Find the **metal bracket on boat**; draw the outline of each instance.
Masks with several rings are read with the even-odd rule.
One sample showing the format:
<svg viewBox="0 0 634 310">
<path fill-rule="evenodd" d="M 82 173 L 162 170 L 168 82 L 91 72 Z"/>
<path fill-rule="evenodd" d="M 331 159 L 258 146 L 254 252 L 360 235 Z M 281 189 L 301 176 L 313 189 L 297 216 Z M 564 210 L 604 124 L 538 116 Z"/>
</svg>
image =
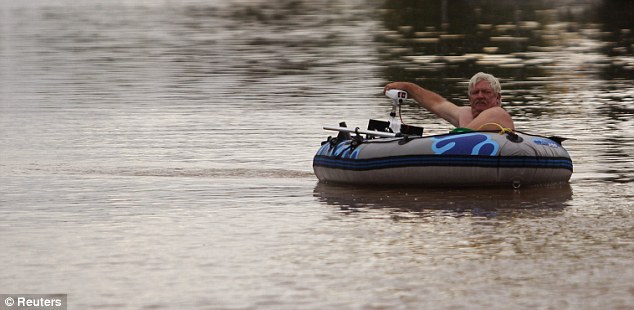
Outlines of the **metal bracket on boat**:
<svg viewBox="0 0 634 310">
<path fill-rule="evenodd" d="M 349 131 L 342 131 L 340 130 L 337 136 L 333 138 L 332 136 L 328 136 L 327 140 L 323 141 L 321 145 L 324 145 L 325 143 L 329 143 L 331 148 L 332 148 L 339 144 L 339 142 L 352 139 L 352 138 L 349 133 Z M 339 124 L 340 128 L 347 128 L 347 126 L 345 122 L 340 122 Z"/>
<path fill-rule="evenodd" d="M 338 139 L 335 137 L 329 136 L 327 140 L 327 141 L 324 142 L 324 144 L 327 143 L 329 143 L 331 148 L 336 146 L 338 143 Z"/>
<path fill-rule="evenodd" d="M 359 132 L 360 127 L 356 127 L 354 131 L 355 135 L 352 139 L 351 144 L 350 144 L 353 149 L 357 147 L 361 144 L 362 144 L 364 139 L 363 138 Z"/>
<path fill-rule="evenodd" d="M 401 137 L 402 139 L 398 141 L 399 146 L 400 145 L 403 145 L 413 140 L 412 136 L 411 135 L 403 134 L 397 134 L 397 137 Z"/>
</svg>

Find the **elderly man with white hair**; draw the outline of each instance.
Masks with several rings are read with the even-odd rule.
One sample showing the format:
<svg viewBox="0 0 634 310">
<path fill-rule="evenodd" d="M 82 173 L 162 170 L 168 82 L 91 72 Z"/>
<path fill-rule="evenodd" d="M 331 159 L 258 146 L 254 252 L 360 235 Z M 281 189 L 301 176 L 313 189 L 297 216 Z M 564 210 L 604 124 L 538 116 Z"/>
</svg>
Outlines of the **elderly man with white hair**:
<svg viewBox="0 0 634 310">
<path fill-rule="evenodd" d="M 446 120 L 453 125 L 459 128 L 465 128 L 473 130 L 484 130 L 515 129 L 513 121 L 508 112 L 502 108 L 501 95 L 501 87 L 497 78 L 489 74 L 479 72 L 470 79 L 468 87 L 468 94 L 470 106 L 459 107 L 436 93 L 409 82 L 397 82 L 386 84 L 384 91 L 392 89 L 398 89 L 406 91 L 412 99 L 416 101 L 422 106 L 433 113 Z"/>
</svg>

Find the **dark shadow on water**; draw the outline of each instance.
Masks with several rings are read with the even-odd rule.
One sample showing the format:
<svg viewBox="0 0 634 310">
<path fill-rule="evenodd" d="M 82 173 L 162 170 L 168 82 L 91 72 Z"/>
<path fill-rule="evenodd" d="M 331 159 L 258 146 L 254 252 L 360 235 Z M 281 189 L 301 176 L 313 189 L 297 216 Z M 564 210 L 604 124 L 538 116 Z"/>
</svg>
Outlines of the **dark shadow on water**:
<svg viewBox="0 0 634 310">
<path fill-rule="evenodd" d="M 457 217 L 465 216 L 490 217 L 510 216 L 515 217 L 540 217 L 558 213 L 567 207 L 572 199 L 573 193 L 569 183 L 550 186 L 515 189 L 505 188 L 466 188 L 462 189 L 373 187 L 365 187 L 323 183 L 319 182 L 314 189 L 314 196 L 321 202 L 331 206 L 335 206 L 345 213 L 353 213 L 371 209 L 387 209 L 419 214 L 423 216 L 442 214 Z"/>
</svg>

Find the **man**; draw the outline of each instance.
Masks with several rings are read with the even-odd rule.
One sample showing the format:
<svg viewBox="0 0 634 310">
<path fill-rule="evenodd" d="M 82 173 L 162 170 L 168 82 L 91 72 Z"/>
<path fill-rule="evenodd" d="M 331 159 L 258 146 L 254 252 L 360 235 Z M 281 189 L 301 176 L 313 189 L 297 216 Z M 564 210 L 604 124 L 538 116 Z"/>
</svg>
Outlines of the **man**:
<svg viewBox="0 0 634 310">
<path fill-rule="evenodd" d="M 405 82 L 398 82 L 390 83 L 385 86 L 384 92 L 393 89 L 398 89 L 406 91 L 410 97 L 416 101 L 422 106 L 433 113 L 446 120 L 453 125 L 460 128 L 467 128 L 473 130 L 497 130 L 504 128 L 515 129 L 513 121 L 510 115 L 501 106 L 501 87 L 499 81 L 494 76 L 485 73 L 479 72 L 472 77 L 468 86 L 469 107 L 459 107 L 436 93 L 423 88 L 413 83 Z"/>
</svg>

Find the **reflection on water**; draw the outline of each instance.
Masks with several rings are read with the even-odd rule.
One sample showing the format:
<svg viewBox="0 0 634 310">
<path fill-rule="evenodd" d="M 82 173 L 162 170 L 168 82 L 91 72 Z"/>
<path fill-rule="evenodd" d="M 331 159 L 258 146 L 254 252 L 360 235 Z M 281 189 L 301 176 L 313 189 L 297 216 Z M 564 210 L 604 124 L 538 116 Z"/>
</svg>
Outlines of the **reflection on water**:
<svg viewBox="0 0 634 310">
<path fill-rule="evenodd" d="M 331 205 L 340 207 L 343 212 L 358 212 L 366 208 L 392 209 L 396 211 L 402 211 L 421 216 L 432 215 L 437 215 L 439 210 L 445 215 L 463 216 L 467 214 L 489 217 L 508 215 L 516 217 L 533 212 L 542 216 L 544 211 L 552 212 L 557 210 L 561 210 L 568 206 L 572 197 L 572 189 L 569 184 L 545 187 L 536 187 L 516 190 L 506 189 L 454 189 L 396 188 L 394 187 L 374 188 L 336 185 L 320 183 L 314 188 L 314 195 L 321 201 Z"/>
</svg>

